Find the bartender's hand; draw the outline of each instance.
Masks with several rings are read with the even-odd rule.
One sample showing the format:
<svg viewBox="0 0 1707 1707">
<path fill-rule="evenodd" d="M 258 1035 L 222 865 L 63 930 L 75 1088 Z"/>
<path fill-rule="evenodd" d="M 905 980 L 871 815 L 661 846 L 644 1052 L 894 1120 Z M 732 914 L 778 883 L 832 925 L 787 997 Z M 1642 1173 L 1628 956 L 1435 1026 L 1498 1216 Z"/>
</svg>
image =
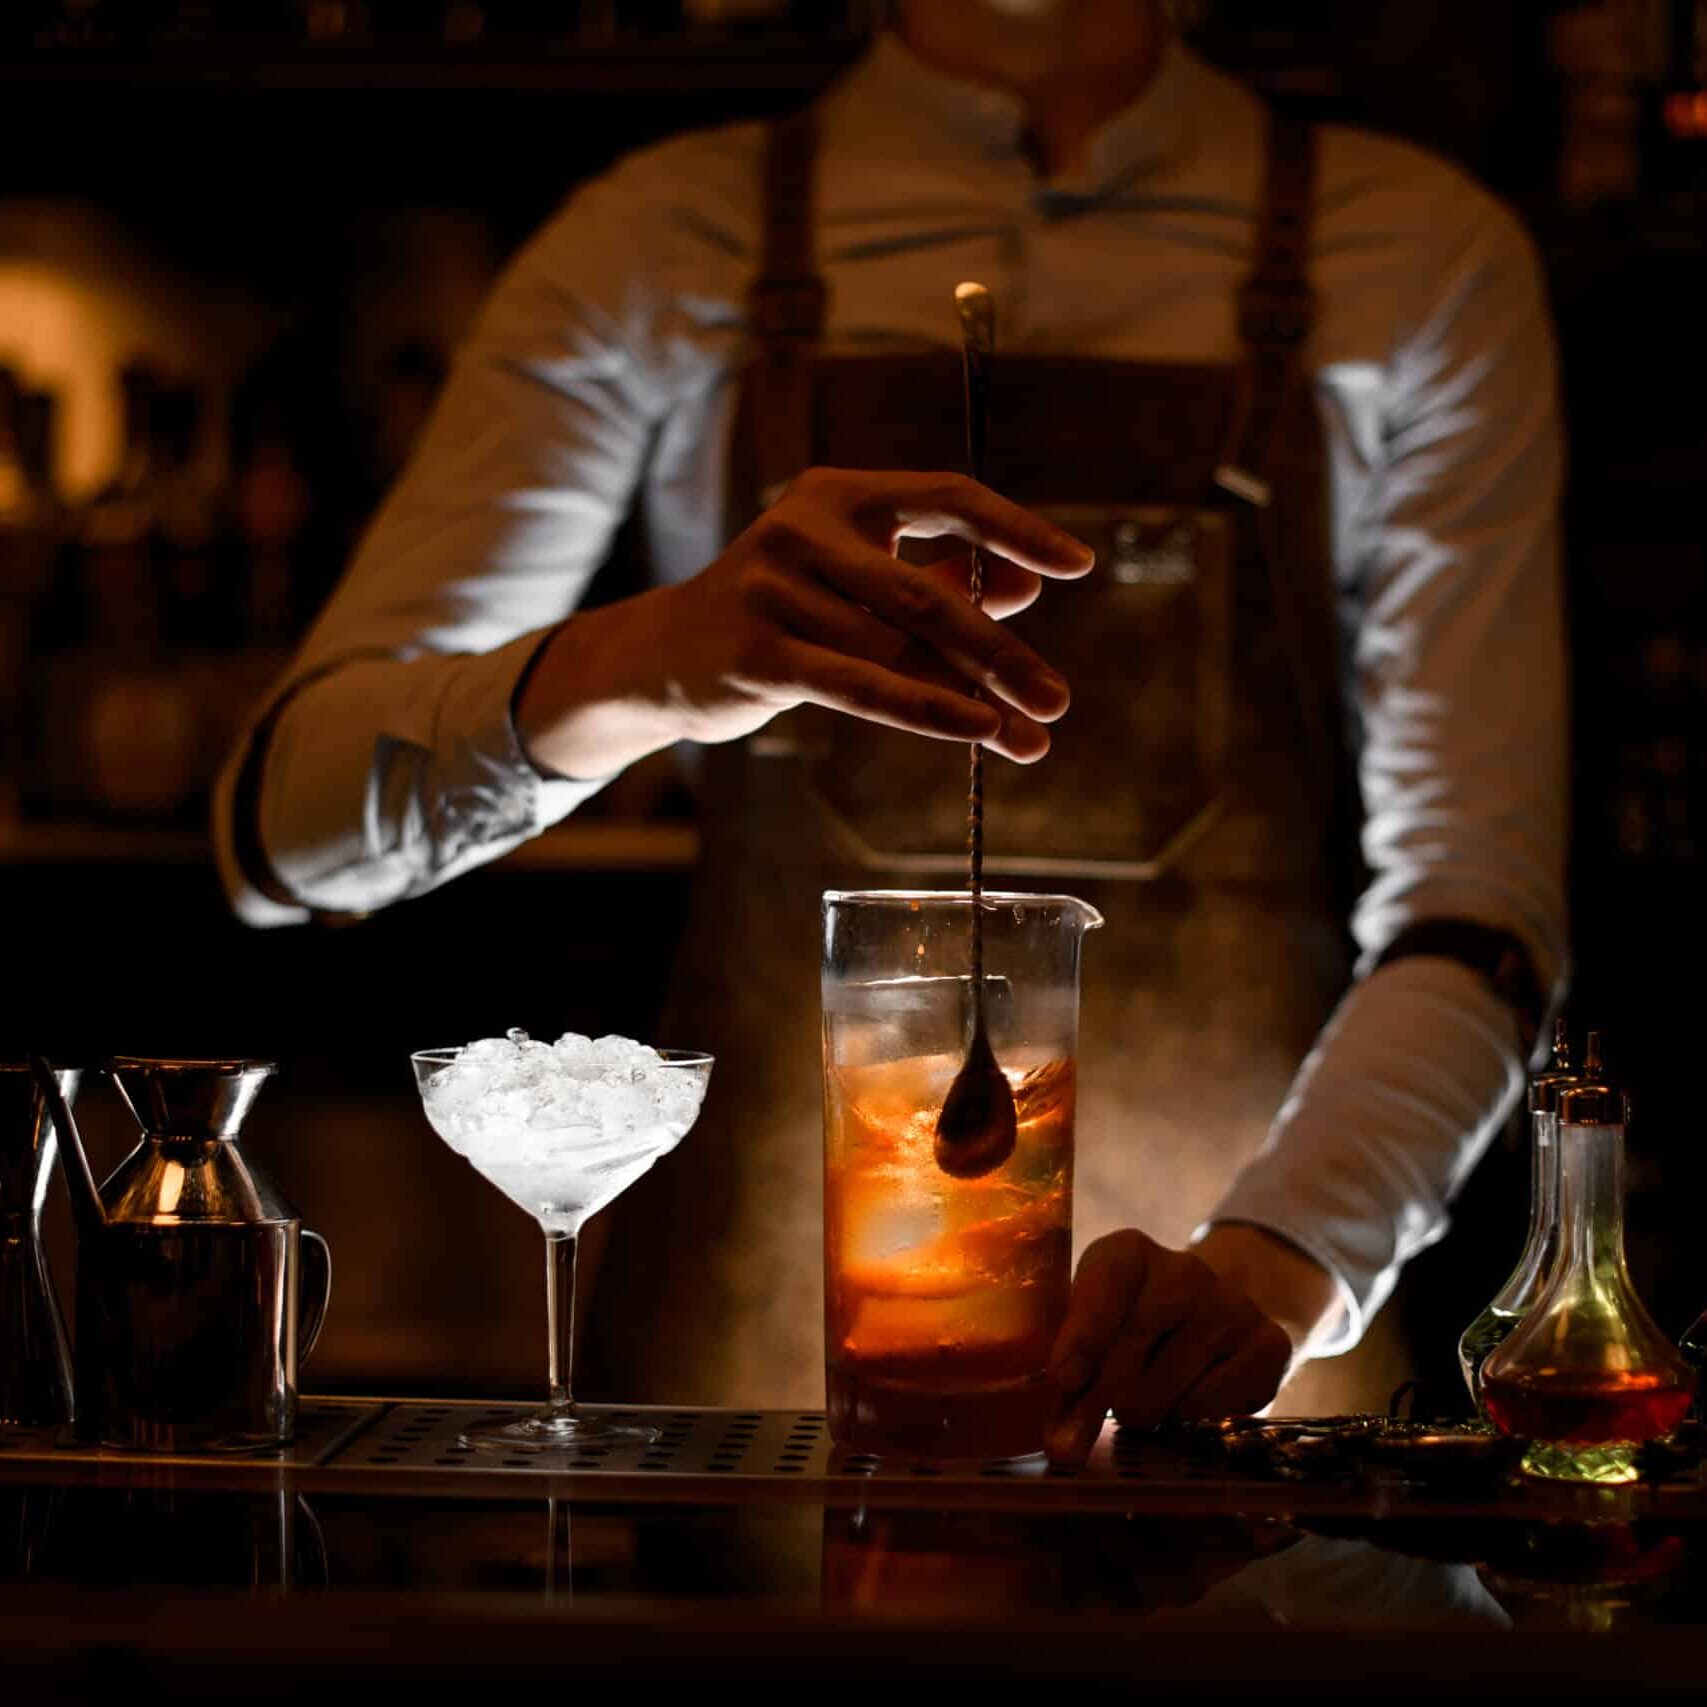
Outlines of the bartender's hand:
<svg viewBox="0 0 1707 1707">
<path fill-rule="evenodd" d="M 1058 1463 L 1080 1463 L 1086 1458 L 1110 1409 L 1122 1426 L 1148 1427 L 1174 1417 L 1212 1417 L 1257 1412 L 1272 1401 L 1296 1361 L 1340 1309 L 1335 1283 L 1323 1268 L 1287 1242 L 1254 1226 L 1229 1224 L 1214 1226 L 1194 1251 L 1170 1250 L 1135 1229 L 1109 1234 L 1086 1249 L 1075 1276 L 1068 1315 L 1051 1357 L 1050 1378 L 1059 1392 L 1058 1408 L 1045 1437 L 1050 1458 Z"/>
<path fill-rule="evenodd" d="M 575 616 L 547 640 L 516 700 L 515 725 L 529 758 L 548 773 L 599 779 L 678 739 L 720 743 L 747 735 L 784 709 L 809 702 L 914 733 L 961 742 L 977 740 L 1016 761 L 1033 762 L 1049 749 L 1047 725 L 1068 709 L 1068 684 L 1033 650 L 1000 624 L 1035 600 L 1043 578 L 1076 579 L 1094 566 L 1090 547 L 962 475 L 811 470 L 805 473 L 715 561 L 690 581 Z M 965 549 L 925 568 L 902 562 L 894 554 L 901 538 L 950 538 L 984 548 L 984 610 L 969 602 Z"/>
</svg>

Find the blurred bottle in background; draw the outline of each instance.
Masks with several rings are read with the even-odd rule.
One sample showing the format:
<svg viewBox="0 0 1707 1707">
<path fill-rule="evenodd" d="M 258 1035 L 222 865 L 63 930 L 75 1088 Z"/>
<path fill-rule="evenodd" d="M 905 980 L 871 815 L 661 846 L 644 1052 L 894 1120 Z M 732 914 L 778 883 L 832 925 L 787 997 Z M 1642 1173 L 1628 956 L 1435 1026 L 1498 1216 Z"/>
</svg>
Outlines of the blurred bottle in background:
<svg viewBox="0 0 1707 1707">
<path fill-rule="evenodd" d="M 426 423 L 447 373 L 448 362 L 443 349 L 424 338 L 411 338 L 398 345 L 385 361 L 372 426 L 373 478 L 376 498 L 389 489 L 403 469 L 415 442 Z"/>
<path fill-rule="evenodd" d="M 55 487 L 52 456 L 55 401 L 51 393 L 27 388 L 14 370 L 0 366 L 0 824 L 19 817 L 28 755 L 31 693 L 29 667 L 31 638 L 35 617 L 50 589 L 63 525 L 63 510 Z"/>
<path fill-rule="evenodd" d="M 292 647 L 304 620 L 300 548 L 316 503 L 283 409 L 265 394 L 242 396 L 232 431 L 231 478 L 221 479 L 228 455 L 200 389 L 168 382 L 150 365 L 136 363 L 122 370 L 123 435 L 117 468 L 65 527 L 49 522 L 28 576 L 9 575 L 6 583 L 34 589 L 28 655 L 19 671 L 29 703 L 31 737 L 21 758 L 25 810 L 42 819 L 192 827 L 200 824 L 211 780 L 247 709 Z"/>
<path fill-rule="evenodd" d="M 131 363 L 117 376 L 121 399 L 122 439 L 119 464 L 81 513 L 76 528 L 84 639 L 99 648 L 139 661 L 150 661 L 158 654 L 161 638 L 161 585 L 152 536 L 160 482 L 157 406 L 163 384 L 154 368 L 142 363 Z"/>
<path fill-rule="evenodd" d="M 362 38 L 367 34 L 370 24 L 369 10 L 363 0 L 300 0 L 302 34 L 312 42 L 339 42 Z"/>
<path fill-rule="evenodd" d="M 299 464 L 284 417 L 272 407 L 263 407 L 241 431 L 235 472 L 233 502 L 246 596 L 244 603 L 242 642 L 252 653 L 280 655 L 288 648 L 299 627 L 299 549 L 314 506 L 314 496 Z"/>
<path fill-rule="evenodd" d="M 745 25 L 774 25 L 786 19 L 790 10 L 789 0 L 683 0 L 676 8 L 677 21 L 702 29 L 720 30 Z"/>
<path fill-rule="evenodd" d="M 689 33 L 699 35 L 752 26 L 786 28 L 804 34 L 833 37 L 863 32 L 881 17 L 884 0 L 146 0 L 25 0 L 0 9 L 0 41 L 14 35 L 23 45 L 53 52 L 95 52 L 193 44 L 267 41 L 311 44 L 314 49 L 417 47 L 432 40 L 456 47 L 497 40 L 573 43 L 593 47 Z"/>
<path fill-rule="evenodd" d="M 1685 630 L 1655 632 L 1647 637 L 1638 660 L 1632 660 L 1623 673 L 1630 681 L 1618 758 L 1616 821 L 1618 852 L 1628 862 L 1678 871 L 1694 866 L 1699 861 L 1700 761 L 1695 733 L 1701 728 L 1704 710 L 1702 688 L 1707 669 L 1707 647 Z"/>
<path fill-rule="evenodd" d="M 171 821 L 187 812 L 195 790 L 195 715 L 187 685 L 169 669 L 166 625 L 167 597 L 161 515 L 169 484 L 161 453 L 163 381 L 153 368 L 136 362 L 120 372 L 124 437 L 118 467 L 73 522 L 36 638 L 37 716 L 30 795 L 32 807 L 55 815 L 138 821 Z"/>
<path fill-rule="evenodd" d="M 227 540 L 230 528 L 229 495 L 223 487 L 212 448 L 205 443 L 207 414 L 202 393 L 190 384 L 165 387 L 157 402 L 157 452 L 160 474 L 157 526 L 165 601 L 165 623 L 169 646 L 175 652 L 231 647 L 241 643 L 241 596 Z"/>
<path fill-rule="evenodd" d="M 1561 80 L 1561 128 L 1556 191 L 1563 206 L 1574 208 L 1634 200 L 1641 191 L 1644 99 L 1665 80 L 1672 41 L 1672 0 L 1580 0 L 1554 15 L 1549 30 L 1551 56 Z"/>
</svg>

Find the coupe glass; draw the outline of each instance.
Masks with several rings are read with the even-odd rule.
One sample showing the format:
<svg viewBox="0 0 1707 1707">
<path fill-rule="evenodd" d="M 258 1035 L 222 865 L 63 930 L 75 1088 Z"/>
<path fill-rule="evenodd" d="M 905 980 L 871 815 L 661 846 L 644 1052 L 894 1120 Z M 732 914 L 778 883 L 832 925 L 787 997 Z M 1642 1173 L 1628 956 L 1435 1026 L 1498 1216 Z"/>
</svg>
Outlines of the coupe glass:
<svg viewBox="0 0 1707 1707">
<path fill-rule="evenodd" d="M 556 1129 L 522 1121 L 507 1135 L 504 1110 L 493 1107 L 481 1141 L 473 1143 L 444 1108 L 435 1110 L 431 1084 L 457 1062 L 461 1049 L 422 1050 L 410 1056 L 427 1116 L 435 1131 L 489 1181 L 537 1219 L 546 1238 L 549 1401 L 544 1409 L 517 1421 L 470 1426 L 461 1439 L 470 1448 L 512 1454 L 559 1451 L 596 1443 L 651 1442 L 659 1437 L 658 1429 L 589 1417 L 577 1411 L 571 1389 L 576 1242 L 581 1226 L 679 1142 L 696 1119 L 713 1063 L 709 1054 L 678 1050 L 656 1051 L 664 1070 L 690 1077 L 697 1095 L 679 1098 L 673 1110 L 618 1136 L 581 1126 Z"/>
</svg>

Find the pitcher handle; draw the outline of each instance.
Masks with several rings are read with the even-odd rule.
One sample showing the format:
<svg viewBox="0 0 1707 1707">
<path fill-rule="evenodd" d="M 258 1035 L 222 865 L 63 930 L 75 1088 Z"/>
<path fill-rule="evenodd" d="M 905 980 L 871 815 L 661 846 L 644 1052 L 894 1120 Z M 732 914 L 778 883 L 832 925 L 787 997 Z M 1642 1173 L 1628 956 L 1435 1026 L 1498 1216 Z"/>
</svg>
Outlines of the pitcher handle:
<svg viewBox="0 0 1707 1707">
<path fill-rule="evenodd" d="M 299 1366 L 307 1362 L 320 1336 L 329 1302 L 331 1283 L 331 1260 L 329 1247 L 323 1237 L 303 1227 L 300 1231 L 301 1245 L 301 1287 L 299 1313 Z"/>
</svg>

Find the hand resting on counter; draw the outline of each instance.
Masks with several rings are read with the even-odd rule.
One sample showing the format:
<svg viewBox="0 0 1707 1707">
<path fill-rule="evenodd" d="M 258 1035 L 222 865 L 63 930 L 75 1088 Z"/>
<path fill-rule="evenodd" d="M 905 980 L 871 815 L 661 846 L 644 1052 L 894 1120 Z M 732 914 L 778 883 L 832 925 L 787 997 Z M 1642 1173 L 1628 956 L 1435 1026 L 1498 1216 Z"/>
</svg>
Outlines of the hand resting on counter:
<svg viewBox="0 0 1707 1707">
<path fill-rule="evenodd" d="M 1283 1239 L 1254 1226 L 1229 1224 L 1214 1226 L 1194 1251 L 1171 1250 L 1133 1228 L 1108 1235 L 1087 1247 L 1076 1273 L 1067 1317 L 1051 1357 L 1050 1378 L 1061 1395 L 1046 1438 L 1049 1457 L 1057 1463 L 1083 1463 L 1111 1409 L 1121 1426 L 1150 1427 L 1171 1418 L 1222 1416 L 1260 1411 L 1272 1401 L 1309 1344 L 1340 1309 L 1334 1281 L 1319 1265 Z"/>
</svg>

